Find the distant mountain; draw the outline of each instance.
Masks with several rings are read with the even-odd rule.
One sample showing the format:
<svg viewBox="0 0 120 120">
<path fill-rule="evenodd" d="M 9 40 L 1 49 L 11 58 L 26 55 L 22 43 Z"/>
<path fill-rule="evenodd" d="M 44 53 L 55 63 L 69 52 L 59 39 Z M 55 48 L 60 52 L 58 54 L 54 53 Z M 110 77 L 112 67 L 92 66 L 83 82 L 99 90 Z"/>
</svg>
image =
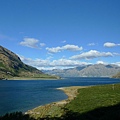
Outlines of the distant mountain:
<svg viewBox="0 0 120 120">
<path fill-rule="evenodd" d="M 117 73 L 120 72 L 120 67 L 116 65 L 111 64 L 107 65 L 101 64 L 96 64 L 92 65 L 83 65 L 78 67 L 67 69 L 59 70 L 61 69 L 56 69 L 48 71 L 44 71 L 45 73 L 57 75 L 63 77 L 111 77 Z"/>
<path fill-rule="evenodd" d="M 45 74 L 41 71 L 33 67 L 27 65 L 23 63 L 17 55 L 9 50 L 1 46 L 0 47 L 0 79 L 6 79 L 14 77 L 18 77 L 31 78 L 50 78 L 55 76 L 52 76 Z"/>
<path fill-rule="evenodd" d="M 120 78 L 120 72 L 115 75 L 111 77 L 115 78 Z"/>
</svg>

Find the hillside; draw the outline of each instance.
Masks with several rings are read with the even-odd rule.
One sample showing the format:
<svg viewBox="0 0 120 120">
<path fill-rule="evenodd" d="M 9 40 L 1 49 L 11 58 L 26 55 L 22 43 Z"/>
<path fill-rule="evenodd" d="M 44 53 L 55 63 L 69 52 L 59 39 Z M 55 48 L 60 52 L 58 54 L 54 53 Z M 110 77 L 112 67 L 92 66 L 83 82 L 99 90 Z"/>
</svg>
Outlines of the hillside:
<svg viewBox="0 0 120 120">
<path fill-rule="evenodd" d="M 57 75 L 63 77 L 111 77 L 119 72 L 120 72 L 120 67 L 116 65 L 111 64 L 107 65 L 101 64 L 96 64 L 92 65 L 83 65 L 78 67 L 67 69 L 62 69 L 64 70 L 57 69 L 49 71 L 44 71 L 45 73 Z"/>
<path fill-rule="evenodd" d="M 54 78 L 56 77 L 45 74 L 39 70 L 33 67 L 27 65 L 23 63 L 17 55 L 9 50 L 1 46 L 0 47 L 0 79 L 7 79 L 15 77 L 30 78 Z"/>
</svg>

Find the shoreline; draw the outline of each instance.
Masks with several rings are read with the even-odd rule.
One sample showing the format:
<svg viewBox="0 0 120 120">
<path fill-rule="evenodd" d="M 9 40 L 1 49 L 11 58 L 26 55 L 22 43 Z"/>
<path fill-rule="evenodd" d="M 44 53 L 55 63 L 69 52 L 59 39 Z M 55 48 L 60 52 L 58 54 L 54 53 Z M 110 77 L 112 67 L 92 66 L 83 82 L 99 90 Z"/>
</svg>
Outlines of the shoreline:
<svg viewBox="0 0 120 120">
<path fill-rule="evenodd" d="M 19 77 L 12 77 L 14 78 L 9 78 L 4 80 L 61 80 L 61 77 L 60 79 L 58 78 L 31 78 Z"/>
<path fill-rule="evenodd" d="M 62 108 L 72 100 L 76 98 L 78 93 L 78 89 L 80 89 L 89 87 L 91 86 L 71 86 L 69 87 L 65 87 L 57 88 L 55 89 L 62 90 L 68 97 L 68 98 L 63 100 L 54 102 L 40 106 L 37 107 L 32 109 L 33 110 L 27 110 L 29 111 L 25 112 L 25 114 L 29 114 L 31 116 L 35 118 L 39 118 L 38 117 L 42 118 L 46 116 L 59 117 L 61 116 L 63 111 Z M 58 112 L 56 115 L 56 111 Z M 58 114 L 59 112 L 59 116 Z"/>
<path fill-rule="evenodd" d="M 86 88 L 90 86 L 72 86 L 68 87 L 61 87 L 56 89 L 61 90 L 69 97 L 65 100 L 71 100 L 75 98 L 77 96 L 78 92 L 77 90 L 82 88 Z M 59 101 L 58 102 L 59 104 Z M 56 101 L 56 103 L 57 103 L 57 102 Z"/>
</svg>

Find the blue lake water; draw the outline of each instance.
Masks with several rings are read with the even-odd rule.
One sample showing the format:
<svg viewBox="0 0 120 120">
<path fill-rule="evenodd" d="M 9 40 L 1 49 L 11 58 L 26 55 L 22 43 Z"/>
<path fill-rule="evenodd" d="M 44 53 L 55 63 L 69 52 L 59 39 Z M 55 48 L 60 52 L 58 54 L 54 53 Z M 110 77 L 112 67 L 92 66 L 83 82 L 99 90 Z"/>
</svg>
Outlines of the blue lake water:
<svg viewBox="0 0 120 120">
<path fill-rule="evenodd" d="M 120 83 L 120 79 L 104 78 L 66 78 L 62 80 L 21 80 L 12 80 L 8 81 L 6 80 L 1 80 L 0 83 L 0 115 L 2 115 L 8 112 L 11 112 L 20 111 L 24 112 L 30 109 L 32 109 L 38 106 L 53 102 L 59 101 L 67 98 L 63 91 L 55 89 L 60 87 L 77 86 L 85 86 L 96 85 L 107 84 Z"/>
</svg>

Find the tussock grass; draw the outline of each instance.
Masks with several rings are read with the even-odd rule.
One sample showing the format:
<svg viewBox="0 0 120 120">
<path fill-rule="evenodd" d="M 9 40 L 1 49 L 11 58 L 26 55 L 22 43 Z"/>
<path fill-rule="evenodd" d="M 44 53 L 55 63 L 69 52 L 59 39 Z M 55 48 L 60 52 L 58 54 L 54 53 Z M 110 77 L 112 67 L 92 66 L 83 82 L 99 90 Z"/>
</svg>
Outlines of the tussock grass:
<svg viewBox="0 0 120 120">
<path fill-rule="evenodd" d="M 80 89 L 78 91 L 79 94 L 77 95 L 76 99 L 72 100 L 68 105 L 67 103 L 66 109 L 67 107 L 67 112 L 71 113 L 71 116 L 75 114 L 77 114 L 77 119 L 79 118 L 81 120 L 115 120 L 120 119 L 120 84 L 113 84 L 115 85 L 110 85 L 94 86 L 86 88 Z"/>
</svg>

